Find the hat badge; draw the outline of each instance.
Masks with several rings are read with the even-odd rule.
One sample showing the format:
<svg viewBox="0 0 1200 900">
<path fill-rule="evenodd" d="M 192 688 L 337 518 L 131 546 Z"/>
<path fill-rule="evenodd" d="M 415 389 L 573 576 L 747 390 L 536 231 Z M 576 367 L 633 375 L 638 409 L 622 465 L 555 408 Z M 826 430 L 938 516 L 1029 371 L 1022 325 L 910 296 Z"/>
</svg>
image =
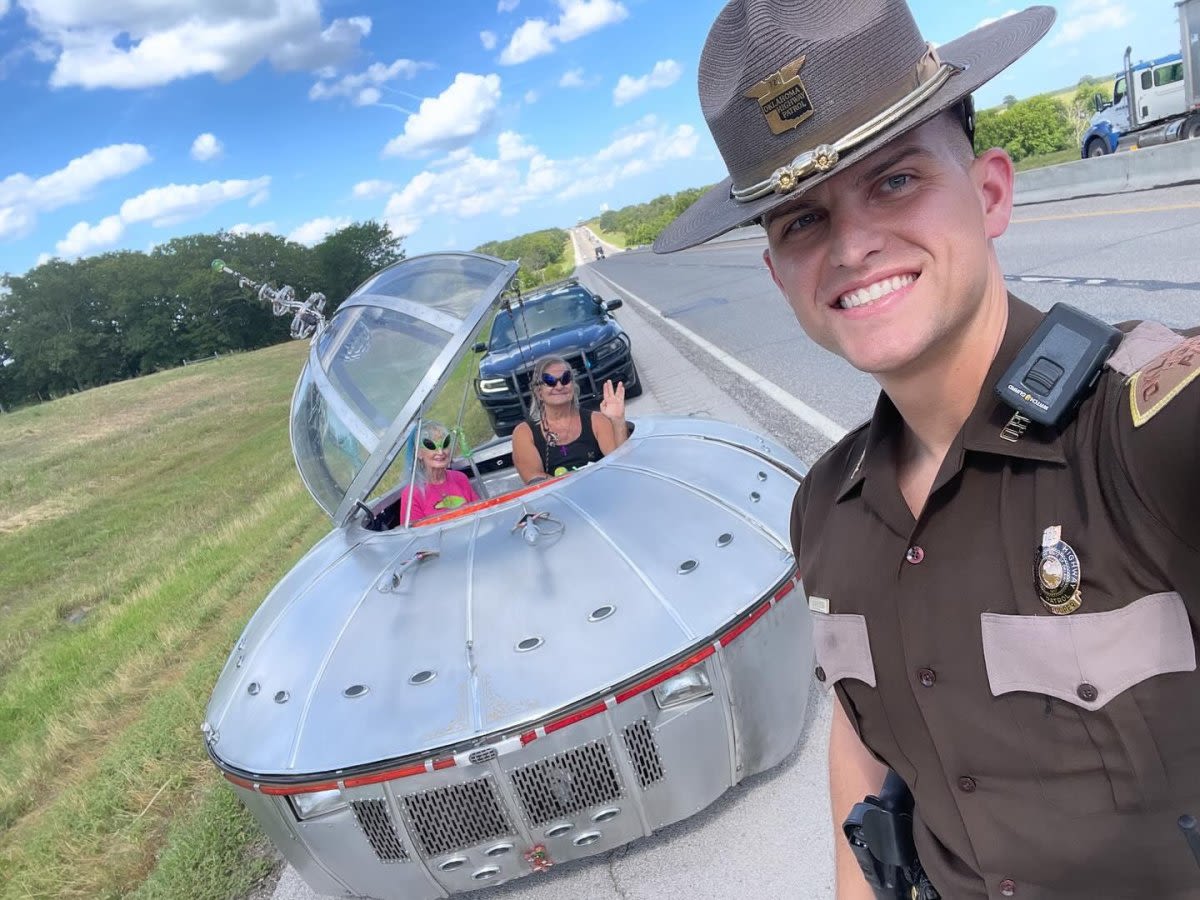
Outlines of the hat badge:
<svg viewBox="0 0 1200 900">
<path fill-rule="evenodd" d="M 807 58 L 803 55 L 766 77 L 744 94 L 745 98 L 757 100 L 773 134 L 780 135 L 797 127 L 812 115 L 814 111 L 812 104 L 798 73 Z"/>
</svg>

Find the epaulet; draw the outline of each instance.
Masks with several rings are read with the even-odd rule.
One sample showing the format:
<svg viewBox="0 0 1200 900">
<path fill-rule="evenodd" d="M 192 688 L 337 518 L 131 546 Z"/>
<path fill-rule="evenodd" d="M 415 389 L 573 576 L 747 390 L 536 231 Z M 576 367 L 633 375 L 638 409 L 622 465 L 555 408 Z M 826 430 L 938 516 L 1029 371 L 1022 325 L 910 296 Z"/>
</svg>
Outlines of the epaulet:
<svg viewBox="0 0 1200 900">
<path fill-rule="evenodd" d="M 1143 322 L 1130 331 L 1106 364 L 1117 372 L 1128 376 L 1130 413 L 1135 428 L 1142 426 L 1161 410 L 1200 374 L 1200 335 L 1184 336 L 1156 322 Z"/>
</svg>

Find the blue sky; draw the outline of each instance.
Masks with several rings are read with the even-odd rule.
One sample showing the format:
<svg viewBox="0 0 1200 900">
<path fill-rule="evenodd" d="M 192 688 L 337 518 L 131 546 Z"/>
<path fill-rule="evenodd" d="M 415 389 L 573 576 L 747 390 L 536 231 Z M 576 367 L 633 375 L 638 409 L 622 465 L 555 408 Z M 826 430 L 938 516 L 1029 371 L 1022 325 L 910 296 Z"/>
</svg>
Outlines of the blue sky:
<svg viewBox="0 0 1200 900">
<path fill-rule="evenodd" d="M 725 171 L 703 123 L 695 93 L 696 61 L 719 0 L 46 0 L 0 0 L 0 102 L 5 124 L 0 150 L 0 272 L 20 273 L 52 255 L 69 259 L 116 249 L 146 250 L 177 235 L 226 229 L 270 231 L 310 244 L 351 220 L 380 219 L 404 235 L 409 253 L 471 246 L 545 227 L 568 225 L 604 210 L 721 179 Z M 1179 49 L 1173 0 L 1065 0 L 1051 36 L 977 95 L 982 106 L 1071 84 L 1082 75 L 1115 71 L 1127 42 L 1147 58 Z M 913 11 L 926 38 L 940 44 L 1014 8 L 1008 0 L 912 0 Z"/>
</svg>

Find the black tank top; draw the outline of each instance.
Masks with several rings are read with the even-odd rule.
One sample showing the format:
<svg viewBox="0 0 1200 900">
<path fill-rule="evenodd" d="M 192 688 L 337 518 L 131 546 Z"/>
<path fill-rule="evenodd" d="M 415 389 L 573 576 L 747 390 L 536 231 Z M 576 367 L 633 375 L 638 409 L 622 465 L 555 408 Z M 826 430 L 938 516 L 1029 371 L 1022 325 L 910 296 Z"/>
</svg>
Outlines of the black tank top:
<svg viewBox="0 0 1200 900">
<path fill-rule="evenodd" d="M 602 458 L 603 454 L 595 437 L 592 425 L 592 412 L 582 408 L 579 412 L 581 420 L 581 431 L 579 436 L 569 444 L 552 447 L 548 445 L 545 434 L 539 422 L 528 421 L 532 433 L 534 442 L 545 471 L 549 476 L 556 476 L 581 467 Z"/>
</svg>

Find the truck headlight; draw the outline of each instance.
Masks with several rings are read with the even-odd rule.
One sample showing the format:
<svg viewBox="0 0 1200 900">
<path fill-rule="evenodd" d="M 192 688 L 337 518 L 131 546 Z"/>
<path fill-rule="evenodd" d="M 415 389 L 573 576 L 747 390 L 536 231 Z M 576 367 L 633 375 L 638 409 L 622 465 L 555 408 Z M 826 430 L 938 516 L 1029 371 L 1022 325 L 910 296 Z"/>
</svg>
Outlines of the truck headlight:
<svg viewBox="0 0 1200 900">
<path fill-rule="evenodd" d="M 508 385 L 506 379 L 502 378 L 482 378 L 479 383 L 481 393 L 500 393 L 508 390 Z"/>
<path fill-rule="evenodd" d="M 695 666 L 657 685 L 653 690 L 654 698 L 660 709 L 667 709 L 712 695 L 713 691 L 707 675 L 702 666 Z"/>
<path fill-rule="evenodd" d="M 347 805 L 338 789 L 317 792 L 294 794 L 289 797 L 298 820 L 306 820 L 333 812 Z"/>
<path fill-rule="evenodd" d="M 616 354 L 622 351 L 624 347 L 623 341 L 619 338 L 615 338 L 593 350 L 593 355 L 597 361 L 601 360 Z"/>
</svg>

